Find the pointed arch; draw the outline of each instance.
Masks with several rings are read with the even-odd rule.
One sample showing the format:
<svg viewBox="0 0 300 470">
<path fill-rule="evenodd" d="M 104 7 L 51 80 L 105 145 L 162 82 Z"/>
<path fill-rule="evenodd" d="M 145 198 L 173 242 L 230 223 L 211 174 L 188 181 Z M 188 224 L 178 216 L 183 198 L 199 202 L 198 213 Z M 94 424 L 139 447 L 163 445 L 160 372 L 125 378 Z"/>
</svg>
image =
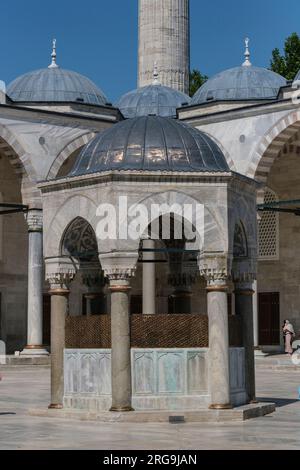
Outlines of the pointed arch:
<svg viewBox="0 0 300 470">
<path fill-rule="evenodd" d="M 55 159 L 51 166 L 47 176 L 47 179 L 51 180 L 56 178 L 62 166 L 67 159 L 75 152 L 95 138 L 97 134 L 96 132 L 89 132 L 75 139 L 66 145 L 62 151 L 58 155 Z"/>
<path fill-rule="evenodd" d="M 36 186 L 37 178 L 36 172 L 33 166 L 30 155 L 27 153 L 15 134 L 10 131 L 10 129 L 2 124 L 0 124 L 0 151 L 4 156 L 8 158 L 15 172 L 21 179 L 21 186 L 23 201 L 30 206 L 41 207 L 41 199 L 40 192 Z"/>
<path fill-rule="evenodd" d="M 250 159 L 250 163 L 246 175 L 257 180 L 262 183 L 266 184 L 270 172 L 275 159 L 279 156 L 281 152 L 284 152 L 288 145 L 292 144 L 300 128 L 300 111 L 295 111 L 280 119 L 276 124 L 272 126 L 259 143 Z"/>
</svg>

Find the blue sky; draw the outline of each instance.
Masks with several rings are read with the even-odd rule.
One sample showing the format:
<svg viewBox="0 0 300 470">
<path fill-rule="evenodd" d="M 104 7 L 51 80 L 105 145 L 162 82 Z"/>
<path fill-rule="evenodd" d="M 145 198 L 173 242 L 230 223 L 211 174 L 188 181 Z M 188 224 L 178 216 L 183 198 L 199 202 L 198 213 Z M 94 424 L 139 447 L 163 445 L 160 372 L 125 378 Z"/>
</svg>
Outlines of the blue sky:
<svg viewBox="0 0 300 470">
<path fill-rule="evenodd" d="M 8 83 L 17 76 L 31 70 L 47 66 L 50 62 L 51 42 L 52 37 L 57 37 L 58 62 L 62 67 L 75 70 L 88 76 L 101 87 L 111 101 L 115 101 L 120 95 L 136 87 L 137 51 L 137 0 L 48 0 L 12 0 L 8 2 L 1 2 L 0 53 L 0 78 Z M 268 67 L 272 49 L 277 46 L 282 47 L 285 37 L 296 30 L 300 35 L 300 0 L 290 0 L 285 3 L 280 0 L 209 0 L 191 0 L 191 66 L 200 70 L 210 76 L 219 71 L 240 64 L 243 59 L 243 39 L 247 34 L 251 39 L 252 64 Z"/>
</svg>

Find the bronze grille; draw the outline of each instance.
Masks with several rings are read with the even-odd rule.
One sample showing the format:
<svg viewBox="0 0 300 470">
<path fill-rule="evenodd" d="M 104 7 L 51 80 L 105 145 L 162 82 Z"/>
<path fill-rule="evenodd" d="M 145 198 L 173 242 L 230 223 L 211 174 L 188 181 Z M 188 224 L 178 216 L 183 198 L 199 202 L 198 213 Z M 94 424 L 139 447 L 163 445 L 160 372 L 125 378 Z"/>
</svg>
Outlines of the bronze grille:
<svg viewBox="0 0 300 470">
<path fill-rule="evenodd" d="M 208 317 L 205 315 L 188 315 L 131 315 L 131 347 L 138 348 L 187 348 L 198 347 L 196 348 L 208 347 Z M 110 315 L 94 315 L 92 316 L 68 316 L 66 319 L 66 348 L 78 349 L 109 349 L 111 346 L 110 319 Z M 229 316 L 229 333 L 230 345 L 236 347 L 241 346 L 241 319 L 236 316 Z"/>
</svg>

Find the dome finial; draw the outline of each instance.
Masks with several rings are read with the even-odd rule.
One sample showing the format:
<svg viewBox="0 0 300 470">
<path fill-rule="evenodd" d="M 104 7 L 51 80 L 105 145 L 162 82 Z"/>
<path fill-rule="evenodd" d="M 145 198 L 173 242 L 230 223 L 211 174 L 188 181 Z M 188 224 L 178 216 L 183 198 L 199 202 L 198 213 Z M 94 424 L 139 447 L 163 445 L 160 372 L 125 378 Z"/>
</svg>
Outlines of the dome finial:
<svg viewBox="0 0 300 470">
<path fill-rule="evenodd" d="M 243 64 L 241 65 L 246 66 L 250 66 L 252 65 L 250 61 L 250 57 L 249 44 L 250 40 L 247 36 L 245 39 L 245 52 L 244 57 L 245 55 L 245 60 Z"/>
<path fill-rule="evenodd" d="M 47 67 L 49 68 L 57 68 L 59 67 L 56 62 L 56 56 L 57 58 L 56 49 L 56 39 L 53 39 L 52 44 L 52 52 L 51 56 L 52 60 L 51 64 Z"/>
<path fill-rule="evenodd" d="M 159 74 L 158 69 L 157 62 L 154 62 L 153 77 L 153 85 L 158 85 L 160 84 L 159 79 Z"/>
</svg>

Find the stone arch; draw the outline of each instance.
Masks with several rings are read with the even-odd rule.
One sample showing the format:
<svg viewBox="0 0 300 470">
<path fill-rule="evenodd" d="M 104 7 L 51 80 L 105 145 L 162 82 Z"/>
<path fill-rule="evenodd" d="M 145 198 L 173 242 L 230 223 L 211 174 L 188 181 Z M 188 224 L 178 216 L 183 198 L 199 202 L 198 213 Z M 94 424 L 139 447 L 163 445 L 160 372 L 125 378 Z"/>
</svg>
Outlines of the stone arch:
<svg viewBox="0 0 300 470">
<path fill-rule="evenodd" d="M 76 217 L 68 226 L 63 234 L 61 241 L 60 254 L 63 256 L 70 256 L 75 258 L 82 262 L 98 261 L 98 248 L 96 235 L 91 225 L 87 221 L 87 220 L 81 217 Z"/>
<path fill-rule="evenodd" d="M 292 144 L 295 137 L 300 129 L 300 111 L 294 111 L 281 119 L 274 125 L 272 126 L 259 143 L 250 159 L 250 163 L 246 175 L 251 178 L 254 178 L 265 185 L 266 183 L 273 164 L 275 160 L 279 155 L 287 146 Z M 263 191 L 260 191 L 259 200 L 263 200 Z"/>
<path fill-rule="evenodd" d="M 83 195 L 73 195 L 65 201 L 52 218 L 47 224 L 44 231 L 45 241 L 44 245 L 45 257 L 60 256 L 61 252 L 61 241 L 68 227 L 75 219 L 80 218 L 84 219 L 92 228 L 96 234 L 97 220 L 96 214 L 97 206 L 93 200 Z"/>
<path fill-rule="evenodd" d="M 26 204 L 32 207 L 41 208 L 41 197 L 40 192 L 36 186 L 37 176 L 29 154 L 25 150 L 15 135 L 4 125 L 0 124 L 0 149 L 4 156 L 8 158 L 16 174 L 21 179 L 21 189 L 23 201 Z"/>
<path fill-rule="evenodd" d="M 223 229 L 216 213 L 213 212 L 211 208 L 204 207 L 203 222 L 203 229 L 205 232 L 200 233 L 197 231 L 195 242 L 189 243 L 190 247 L 193 245 L 201 250 L 205 247 L 201 244 L 204 240 L 204 234 L 206 239 L 205 242 L 206 247 L 218 244 L 218 249 L 226 252 L 226 238 L 224 228 Z M 196 204 L 204 206 L 202 202 L 183 192 L 171 190 L 163 193 L 155 193 L 146 197 L 136 204 L 144 204 L 147 208 L 148 214 L 151 214 L 151 205 L 154 204 L 162 205 L 167 204 L 168 206 L 177 205 L 177 204 L 182 207 L 186 204 L 191 204 L 193 208 L 193 221 L 197 217 L 201 217 L 201 213 L 196 215 Z M 180 218 L 180 214 L 175 214 L 175 218 Z M 193 233 L 191 232 L 189 239 L 193 239 Z M 207 238 L 211 238 L 208 243 Z M 206 220 L 209 216 L 209 222 Z M 207 229 L 209 233 L 206 234 Z"/>
<path fill-rule="evenodd" d="M 52 180 L 50 179 L 55 179 L 60 169 L 66 160 L 76 151 L 91 141 L 97 134 L 94 132 L 89 132 L 77 138 L 71 142 L 67 144 L 64 148 L 58 155 L 55 159 L 51 166 L 46 179 Z"/>
</svg>

